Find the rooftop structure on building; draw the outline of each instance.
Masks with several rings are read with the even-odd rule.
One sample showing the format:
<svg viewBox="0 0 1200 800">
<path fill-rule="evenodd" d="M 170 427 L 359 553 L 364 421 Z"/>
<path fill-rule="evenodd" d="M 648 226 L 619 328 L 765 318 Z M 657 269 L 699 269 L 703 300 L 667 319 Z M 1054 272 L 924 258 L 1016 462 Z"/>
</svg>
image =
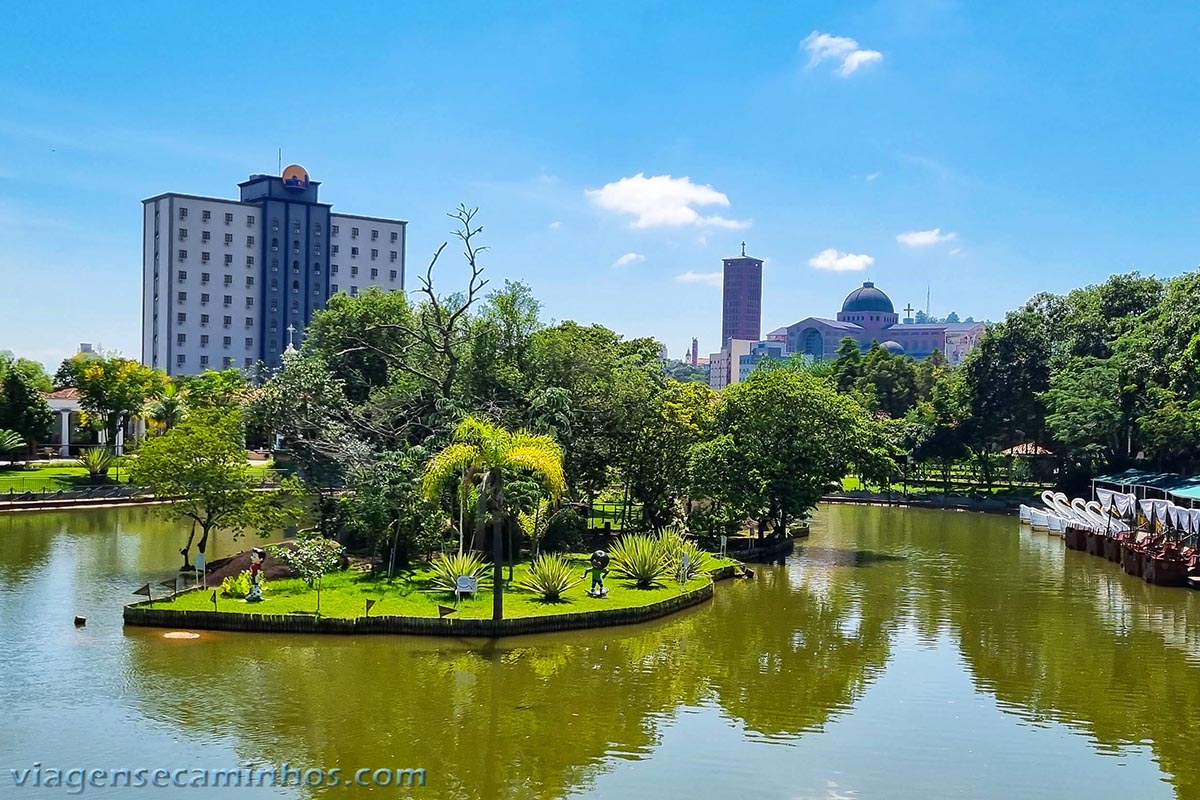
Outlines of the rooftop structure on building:
<svg viewBox="0 0 1200 800">
<path fill-rule="evenodd" d="M 407 221 L 393 218 L 339 213 L 318 197 L 319 185 L 302 166 L 290 165 L 279 176 L 258 174 L 239 184 L 238 200 L 168 192 L 143 200 L 143 363 L 176 375 L 200 373 L 206 369 L 251 368 L 262 362 L 269 368 L 278 366 L 291 326 L 298 345 L 315 312 L 325 307 L 330 297 L 340 291 L 353 296 L 366 289 L 403 290 Z"/>
</svg>

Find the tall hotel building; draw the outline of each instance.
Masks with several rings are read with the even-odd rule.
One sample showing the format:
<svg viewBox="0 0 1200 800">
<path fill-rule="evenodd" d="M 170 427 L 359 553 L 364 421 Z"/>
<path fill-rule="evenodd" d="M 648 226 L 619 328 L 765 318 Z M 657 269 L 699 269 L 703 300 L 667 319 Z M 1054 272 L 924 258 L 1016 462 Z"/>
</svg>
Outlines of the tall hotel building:
<svg viewBox="0 0 1200 800">
<path fill-rule="evenodd" d="M 330 296 L 340 291 L 353 296 L 372 286 L 388 290 L 404 289 L 406 221 L 335 213 L 330 204 L 318 202 L 318 181 L 311 181 L 303 168 L 292 164 L 280 176 L 254 175 L 240 185 L 240 200 L 167 193 L 144 199 L 143 310 L 142 363 L 178 375 L 196 374 L 206 369 L 249 368 L 260 362 L 274 368 L 290 340 L 298 346 L 314 312 L 324 307 Z"/>
<path fill-rule="evenodd" d="M 747 256 L 743 244 L 741 256 L 723 259 L 723 291 L 721 347 L 725 348 L 731 339 L 758 341 L 761 333 L 762 260 Z"/>
</svg>

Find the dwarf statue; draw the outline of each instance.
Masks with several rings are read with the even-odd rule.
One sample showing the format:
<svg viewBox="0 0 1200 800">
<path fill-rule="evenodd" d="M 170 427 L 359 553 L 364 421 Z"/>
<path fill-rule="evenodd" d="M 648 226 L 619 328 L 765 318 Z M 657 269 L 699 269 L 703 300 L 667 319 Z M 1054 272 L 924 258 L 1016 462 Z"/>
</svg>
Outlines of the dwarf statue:
<svg viewBox="0 0 1200 800">
<path fill-rule="evenodd" d="M 262 588 L 262 572 L 266 554 L 262 548 L 254 547 L 251 552 L 251 565 L 250 569 L 251 577 L 251 587 L 246 597 L 246 602 L 254 603 L 263 601 Z"/>
<path fill-rule="evenodd" d="M 591 587 L 587 593 L 593 597 L 605 597 L 608 589 L 604 586 L 604 579 L 608 572 L 609 557 L 604 550 L 597 550 L 592 554 L 589 567 L 586 572 L 592 579 Z"/>
</svg>

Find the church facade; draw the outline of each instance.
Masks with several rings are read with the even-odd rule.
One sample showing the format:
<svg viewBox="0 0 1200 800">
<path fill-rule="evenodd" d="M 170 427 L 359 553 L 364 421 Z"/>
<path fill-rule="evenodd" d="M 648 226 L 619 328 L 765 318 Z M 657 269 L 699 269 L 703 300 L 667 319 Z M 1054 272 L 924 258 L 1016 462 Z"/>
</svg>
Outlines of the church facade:
<svg viewBox="0 0 1200 800">
<path fill-rule="evenodd" d="M 952 364 L 958 364 L 977 344 L 984 331 L 984 323 L 915 323 L 908 319 L 901 321 L 889 297 L 869 280 L 848 295 L 834 320 L 810 317 L 770 332 L 766 341 L 783 343 L 788 353 L 803 354 L 820 359 L 834 359 L 842 339 L 849 337 L 855 340 L 865 352 L 875 341 L 891 352 L 922 359 L 939 349 Z"/>
</svg>

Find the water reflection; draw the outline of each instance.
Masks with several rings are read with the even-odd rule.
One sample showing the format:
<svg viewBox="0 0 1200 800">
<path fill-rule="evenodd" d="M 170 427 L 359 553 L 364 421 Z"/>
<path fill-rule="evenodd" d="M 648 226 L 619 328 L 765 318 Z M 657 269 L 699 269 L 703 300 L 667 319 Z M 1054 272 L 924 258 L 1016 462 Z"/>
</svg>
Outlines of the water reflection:
<svg viewBox="0 0 1200 800">
<path fill-rule="evenodd" d="M 675 737 L 686 736 L 693 755 L 730 738 L 771 753 L 764 773 L 740 775 L 749 789 L 788 784 L 839 725 L 856 726 L 856 717 L 885 720 L 848 747 L 860 779 L 887 793 L 888 781 L 947 771 L 946 754 L 892 742 L 903 759 L 877 775 L 871 761 L 896 719 L 919 726 L 928 739 L 964 723 L 979 731 L 969 750 L 984 752 L 1009 774 L 1035 769 L 1014 726 L 1035 727 L 1090 743 L 1092 752 L 1145 760 L 1144 742 L 1182 798 L 1200 794 L 1200 772 L 1190 743 L 1200 731 L 1200 615 L 1196 593 L 1146 586 L 1099 559 L 1064 550 L 1059 540 L 1017 529 L 1016 520 L 928 511 L 849 507 L 826 510 L 785 566 L 759 568 L 757 580 L 724 583 L 710 605 L 649 625 L 487 642 L 438 639 L 265 636 L 207 633 L 197 641 L 164 642 L 159 631 L 117 628 L 112 619 L 131 586 L 176 564 L 177 532 L 136 511 L 0 518 L 0 634 L 19 645 L 0 657 L 0 700 L 19 708 L 17 732 L 51 741 L 64 716 L 111 740 L 114 751 L 170 755 L 202 744 L 231 747 L 240 762 L 426 768 L 430 778 L 424 797 L 554 797 L 602 790 L 628 764 L 650 762 L 715 778 L 733 769 L 726 759 L 676 755 Z M 60 629 L 64 600 L 98 609 L 107 627 L 83 634 Z M 1068 765 L 1045 764 L 1041 784 L 1053 787 L 1063 774 L 1095 772 L 1098 783 L 1105 765 L 1082 760 Z M 964 706 L 947 688 L 959 676 L 973 682 L 981 700 Z M 144 734 L 167 726 L 182 741 L 166 743 Z M 1014 779 L 982 788 L 1009 797 Z M 996 706 L 1011 720 L 1008 728 L 989 720 Z M 74 740 L 68 737 L 59 756 L 76 756 Z M 112 724 L 116 718 L 132 727 L 128 736 Z M 40 666 L 55 663 L 53 679 Z"/>
</svg>

